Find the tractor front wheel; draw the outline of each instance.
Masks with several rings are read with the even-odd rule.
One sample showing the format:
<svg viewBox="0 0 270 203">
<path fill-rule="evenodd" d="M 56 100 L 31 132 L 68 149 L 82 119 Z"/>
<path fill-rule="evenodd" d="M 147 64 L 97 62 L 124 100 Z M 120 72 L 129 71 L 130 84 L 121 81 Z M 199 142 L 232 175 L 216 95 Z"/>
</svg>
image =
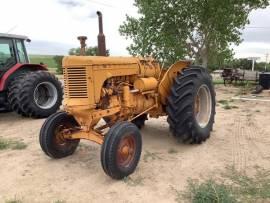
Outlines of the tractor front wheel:
<svg viewBox="0 0 270 203">
<path fill-rule="evenodd" d="M 142 149 L 142 140 L 140 132 L 136 125 L 132 123 L 128 122 L 119 122 L 112 127 L 109 131 L 105 137 L 104 143 L 103 143 L 101 151 L 101 161 L 103 169 L 106 174 L 114 179 L 122 179 L 128 176 L 134 172 L 139 162 Z"/>
<path fill-rule="evenodd" d="M 77 127 L 78 125 L 75 119 L 71 116 L 64 112 L 59 112 L 50 116 L 44 123 L 40 131 L 40 134 L 39 139 L 41 148 L 44 152 L 47 155 L 52 158 L 58 159 L 66 157 L 72 155 L 75 151 L 80 141 L 79 139 L 77 140 L 68 140 L 64 138 L 64 132 Z"/>
</svg>

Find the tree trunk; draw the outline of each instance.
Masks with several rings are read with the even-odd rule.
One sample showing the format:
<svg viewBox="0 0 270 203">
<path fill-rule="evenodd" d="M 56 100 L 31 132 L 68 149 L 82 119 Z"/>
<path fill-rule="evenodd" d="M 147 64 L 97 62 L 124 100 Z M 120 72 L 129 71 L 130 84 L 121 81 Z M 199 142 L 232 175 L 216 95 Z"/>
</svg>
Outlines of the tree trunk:
<svg viewBox="0 0 270 203">
<path fill-rule="evenodd" d="M 208 50 L 205 46 L 204 50 L 203 48 L 201 52 L 202 66 L 206 68 L 207 68 L 208 64 Z"/>
</svg>

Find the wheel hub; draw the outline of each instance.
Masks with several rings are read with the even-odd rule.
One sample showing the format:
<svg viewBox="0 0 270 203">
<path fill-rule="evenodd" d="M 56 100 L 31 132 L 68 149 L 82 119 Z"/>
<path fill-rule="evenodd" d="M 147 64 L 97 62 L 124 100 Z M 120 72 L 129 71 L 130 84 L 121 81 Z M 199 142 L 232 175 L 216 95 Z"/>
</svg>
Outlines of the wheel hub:
<svg viewBox="0 0 270 203">
<path fill-rule="evenodd" d="M 128 167 L 132 162 L 134 158 L 135 154 L 135 150 L 136 146 L 134 138 L 131 136 L 127 136 L 122 139 L 121 140 L 118 147 L 117 154 L 117 164 L 122 167 Z"/>
<path fill-rule="evenodd" d="M 56 88 L 55 85 L 50 82 L 42 82 L 37 85 L 34 91 L 34 98 L 35 104 L 39 107 L 43 109 L 49 109 L 53 107 L 56 104 L 58 96 L 58 93 Z"/>
<path fill-rule="evenodd" d="M 205 128 L 208 124 L 210 120 L 212 111 L 212 100 L 211 93 L 207 85 L 202 85 L 199 89 L 198 91 L 195 99 L 194 110 L 195 117 L 200 127 Z"/>
</svg>

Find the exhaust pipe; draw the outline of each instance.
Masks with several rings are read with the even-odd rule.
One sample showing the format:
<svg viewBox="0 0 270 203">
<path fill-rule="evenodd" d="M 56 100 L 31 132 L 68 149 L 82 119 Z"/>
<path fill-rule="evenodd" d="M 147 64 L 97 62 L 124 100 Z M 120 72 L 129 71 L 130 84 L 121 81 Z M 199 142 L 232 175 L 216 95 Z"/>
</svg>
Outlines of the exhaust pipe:
<svg viewBox="0 0 270 203">
<path fill-rule="evenodd" d="M 106 51 L 106 47 L 105 36 L 103 32 L 103 20 L 102 13 L 99 11 L 97 11 L 98 18 L 99 22 L 99 28 L 98 43 L 98 56 L 107 56 Z"/>
</svg>

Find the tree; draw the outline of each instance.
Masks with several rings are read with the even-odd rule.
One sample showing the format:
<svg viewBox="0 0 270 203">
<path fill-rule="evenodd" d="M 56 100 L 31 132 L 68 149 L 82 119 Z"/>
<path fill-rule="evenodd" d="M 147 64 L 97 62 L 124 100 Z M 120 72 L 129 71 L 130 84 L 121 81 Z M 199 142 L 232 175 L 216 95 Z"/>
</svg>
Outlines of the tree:
<svg viewBox="0 0 270 203">
<path fill-rule="evenodd" d="M 135 0 L 135 5 L 138 9 L 139 17 L 135 18 L 127 15 L 126 20 L 120 27 L 120 33 L 127 38 L 131 38 L 134 42 L 127 48 L 132 55 L 152 55 L 157 58 L 162 62 L 170 64 L 181 58 L 188 57 L 194 59 L 197 63 L 201 63 L 206 67 L 212 55 L 222 55 L 224 50 L 228 51 L 231 44 L 238 45 L 241 41 L 241 31 L 249 22 L 248 17 L 251 11 L 258 8 L 264 8 L 269 5 L 269 0 L 239 0 L 235 1 L 229 0 Z"/>
<path fill-rule="evenodd" d="M 98 52 L 98 47 L 96 46 L 94 47 L 87 47 L 86 50 L 86 55 L 89 56 L 97 56 Z M 80 55 L 80 48 L 73 48 L 69 50 L 69 55 Z M 108 56 L 110 55 L 109 50 L 107 50 L 107 56 Z"/>
<path fill-rule="evenodd" d="M 53 57 L 54 62 L 55 60 L 56 66 L 56 73 L 59 74 L 63 74 L 62 63 L 62 61 L 64 57 L 65 56 L 57 55 Z"/>
</svg>

